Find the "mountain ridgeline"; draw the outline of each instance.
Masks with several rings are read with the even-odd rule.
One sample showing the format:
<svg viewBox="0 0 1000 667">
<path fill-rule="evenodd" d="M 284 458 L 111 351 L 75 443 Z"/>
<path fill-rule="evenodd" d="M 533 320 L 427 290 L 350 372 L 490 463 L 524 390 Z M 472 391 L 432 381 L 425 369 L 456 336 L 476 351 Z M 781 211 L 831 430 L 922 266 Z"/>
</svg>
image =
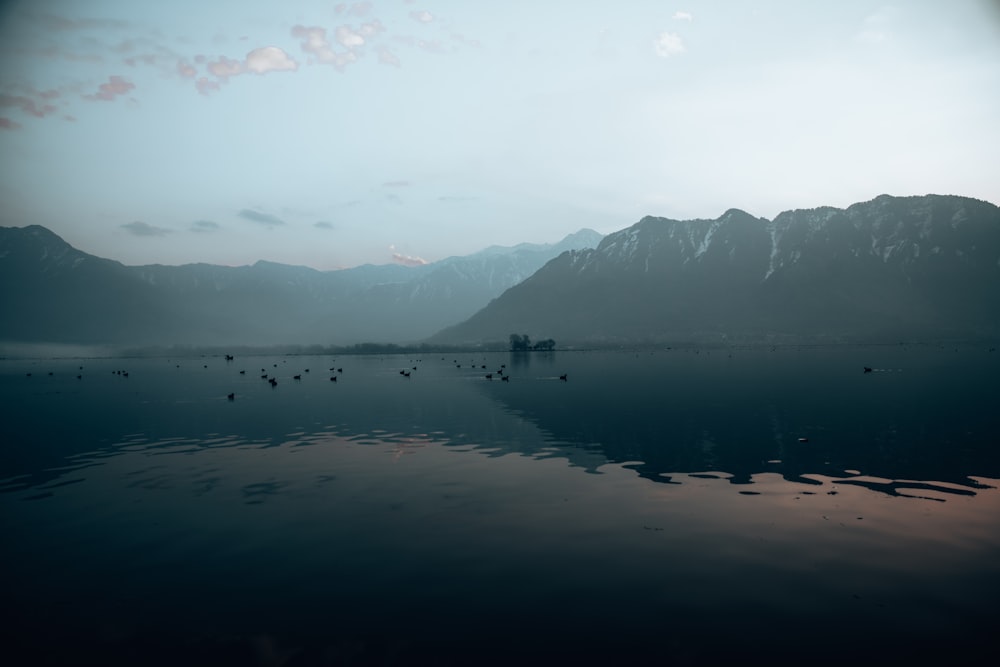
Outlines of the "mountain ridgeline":
<svg viewBox="0 0 1000 667">
<path fill-rule="evenodd" d="M 716 220 L 678 220 L 650 217 L 606 237 L 585 229 L 556 244 L 498 247 L 417 267 L 384 265 L 325 272 L 262 261 L 250 266 L 127 266 L 78 251 L 44 227 L 0 228 L 0 341 L 102 344 L 132 346 L 399 343 L 425 342 L 452 345 L 506 344 L 512 332 L 569 344 L 619 345 L 676 342 L 819 342 L 1000 338 L 1000 208 L 988 202 L 955 196 L 881 197 L 842 209 L 828 207 L 783 212 L 771 221 L 732 208 Z"/>
<path fill-rule="evenodd" d="M 682 221 L 650 217 L 604 238 L 598 247 L 564 253 L 465 322 L 440 332 L 431 341 L 456 344 L 503 339 L 510 331 L 521 331 L 566 343 L 625 344 L 679 341 L 752 342 L 810 341 L 817 342 L 922 340 L 996 338 L 1000 333 L 1000 208 L 987 202 L 955 196 L 882 197 L 841 209 L 829 207 L 783 212 L 771 221 L 732 208 L 717 219 Z"/>
<path fill-rule="evenodd" d="M 469 256 L 453 257 L 423 266 L 368 265 L 331 272 L 261 261 L 251 266 L 230 267 L 204 264 L 128 266 L 79 251 L 43 226 L 0 228 L 0 341 L 146 346 L 179 344 L 208 346 L 302 344 L 407 343 L 422 340 L 446 326 L 464 320 L 509 287 L 527 278 L 546 262 L 564 251 L 596 246 L 602 235 L 584 229 L 555 244 L 522 244 L 512 247 L 492 247 Z"/>
</svg>

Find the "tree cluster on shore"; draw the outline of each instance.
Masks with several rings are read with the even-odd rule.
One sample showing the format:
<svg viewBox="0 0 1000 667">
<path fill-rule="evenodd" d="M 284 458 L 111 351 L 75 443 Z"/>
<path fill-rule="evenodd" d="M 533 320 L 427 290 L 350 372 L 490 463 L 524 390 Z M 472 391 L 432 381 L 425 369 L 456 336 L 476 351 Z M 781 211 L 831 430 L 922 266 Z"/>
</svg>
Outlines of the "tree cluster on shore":
<svg viewBox="0 0 1000 667">
<path fill-rule="evenodd" d="M 529 351 L 533 350 L 540 351 L 550 351 L 554 349 L 556 342 L 552 339 L 547 339 L 541 340 L 532 344 L 530 337 L 526 334 L 522 335 L 513 333 L 509 337 L 511 351 Z"/>
</svg>

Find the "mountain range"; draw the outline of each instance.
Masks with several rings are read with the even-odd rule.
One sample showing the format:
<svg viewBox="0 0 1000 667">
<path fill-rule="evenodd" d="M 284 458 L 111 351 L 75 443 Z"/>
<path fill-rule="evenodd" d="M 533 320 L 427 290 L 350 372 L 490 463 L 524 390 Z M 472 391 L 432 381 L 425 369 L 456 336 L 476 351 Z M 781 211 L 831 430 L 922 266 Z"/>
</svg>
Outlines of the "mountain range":
<svg viewBox="0 0 1000 667">
<path fill-rule="evenodd" d="M 828 207 L 783 212 L 770 221 L 733 208 L 714 220 L 683 220 L 649 217 L 604 238 L 596 248 L 567 251 L 467 320 L 434 336 L 432 342 L 457 344 L 506 339 L 510 331 L 567 342 L 605 344 L 686 341 L 875 341 L 996 337 L 1000 332 L 1000 208 L 988 202 L 956 196 L 881 197 L 843 209 Z"/>
<path fill-rule="evenodd" d="M 676 220 L 651 216 L 606 237 L 586 229 L 555 243 L 499 247 L 422 266 L 372 265 L 327 272 L 263 261 L 250 266 L 230 267 L 203 264 L 131 266 L 79 252 L 44 227 L 0 228 L 0 342 L 92 343 L 130 346 L 400 343 L 424 342 L 453 345 L 505 344 L 511 332 L 556 341 L 560 346 L 692 342 L 871 341 L 989 338 L 1000 337 L 1000 208 L 988 202 L 951 195 L 883 196 L 842 209 L 830 207 L 786 211 L 769 221 L 732 208 L 716 219 Z"/>
<path fill-rule="evenodd" d="M 512 247 L 494 246 L 469 256 L 453 257 L 422 266 L 366 265 L 350 269 L 325 271 L 261 261 L 249 266 L 232 267 L 204 264 L 128 266 L 76 250 L 47 228 L 36 226 L 0 228 L 0 341 L 124 345 L 128 346 L 191 345 L 351 344 L 361 342 L 411 342 L 421 340 L 447 326 L 466 319 L 507 288 L 525 279 L 561 252 L 596 246 L 602 235 L 583 229 L 554 244 L 522 244 Z"/>
</svg>

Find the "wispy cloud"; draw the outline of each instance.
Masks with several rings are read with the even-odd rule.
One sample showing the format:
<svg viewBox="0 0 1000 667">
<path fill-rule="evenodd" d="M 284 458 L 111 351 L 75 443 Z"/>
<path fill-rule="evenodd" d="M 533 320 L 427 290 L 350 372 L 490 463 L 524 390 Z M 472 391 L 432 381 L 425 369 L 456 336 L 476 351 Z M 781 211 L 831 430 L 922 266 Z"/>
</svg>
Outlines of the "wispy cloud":
<svg viewBox="0 0 1000 667">
<path fill-rule="evenodd" d="M 898 16 L 898 10 L 892 7 L 885 7 L 866 17 L 856 37 L 859 42 L 872 45 L 884 44 L 890 41 L 893 35 L 892 28 Z"/>
<path fill-rule="evenodd" d="M 686 11 L 676 11 L 672 17 L 675 20 L 682 20 L 691 21 L 693 18 L 692 14 Z"/>
<path fill-rule="evenodd" d="M 417 47 L 428 53 L 435 54 L 440 54 L 447 53 L 448 49 L 438 40 L 417 40 Z"/>
<path fill-rule="evenodd" d="M 31 90 L 30 96 L 26 95 L 20 95 L 0 94 L 0 108 L 16 108 L 24 113 L 38 118 L 42 118 L 58 110 L 54 105 L 48 103 L 47 101 L 60 94 L 56 91 L 49 91 L 39 92 Z"/>
<path fill-rule="evenodd" d="M 682 53 L 686 50 L 682 39 L 678 34 L 669 32 L 662 32 L 654 41 L 654 51 L 659 57 L 666 58 Z"/>
<path fill-rule="evenodd" d="M 22 126 L 16 122 L 4 117 L 0 117 L 0 129 L 16 129 Z"/>
<path fill-rule="evenodd" d="M 379 64 L 388 65 L 398 67 L 402 66 L 398 57 L 394 54 L 386 47 L 380 46 L 377 50 L 378 60 Z"/>
<path fill-rule="evenodd" d="M 314 227 L 325 230 L 334 230 L 334 225 L 327 221 L 317 221 L 314 225 Z"/>
<path fill-rule="evenodd" d="M 136 236 L 147 237 L 161 237 L 172 233 L 172 230 L 165 228 L 153 225 L 140 221 L 135 221 L 120 225 L 120 226 L 131 234 Z"/>
<path fill-rule="evenodd" d="M 94 28 L 124 28 L 129 26 L 128 22 L 114 19 L 94 19 L 90 18 L 80 19 L 71 19 L 54 14 L 43 12 L 30 12 L 25 15 L 33 21 L 46 28 L 56 30 L 74 30 Z"/>
<path fill-rule="evenodd" d="M 411 11 L 409 14 L 410 18 L 416 21 L 423 23 L 429 23 L 434 20 L 434 16 L 429 12 L 425 10 L 420 10 L 418 11 Z"/>
<path fill-rule="evenodd" d="M 393 262 L 406 266 L 419 266 L 428 264 L 427 260 L 420 257 L 407 255 L 397 252 L 394 245 L 390 245 L 391 257 Z"/>
<path fill-rule="evenodd" d="M 109 77 L 108 82 L 100 84 L 96 93 L 92 94 L 84 95 L 84 99 L 95 100 L 112 101 L 116 98 L 127 93 L 135 88 L 135 85 L 124 78 L 124 77 L 113 75 Z"/>
<path fill-rule="evenodd" d="M 242 62 L 238 60 L 229 59 L 222 55 L 217 61 L 207 63 L 207 68 L 210 73 L 220 79 L 225 80 L 229 77 L 238 75 L 244 72 L 244 67 Z"/>
<path fill-rule="evenodd" d="M 270 227 L 278 226 L 282 226 L 286 224 L 283 220 L 273 215 L 250 209 L 243 209 L 238 212 L 238 216 L 246 220 Z"/>
<path fill-rule="evenodd" d="M 372 3 L 367 1 L 354 3 L 349 6 L 345 3 L 340 3 L 335 6 L 334 10 L 337 15 L 345 14 L 349 16 L 364 16 L 368 14 L 372 7 Z"/>
<path fill-rule="evenodd" d="M 201 233 L 209 233 L 217 231 L 221 228 L 219 224 L 212 221 L 204 220 L 197 220 L 191 224 L 191 231 Z"/>
<path fill-rule="evenodd" d="M 391 187 L 395 188 L 402 187 L 407 187 L 411 185 L 411 182 L 407 180 L 394 180 L 382 183 L 383 187 Z"/>
<path fill-rule="evenodd" d="M 195 83 L 197 91 L 205 96 L 214 92 L 217 92 L 222 88 L 218 82 L 211 80 L 206 77 L 199 77 Z"/>
</svg>

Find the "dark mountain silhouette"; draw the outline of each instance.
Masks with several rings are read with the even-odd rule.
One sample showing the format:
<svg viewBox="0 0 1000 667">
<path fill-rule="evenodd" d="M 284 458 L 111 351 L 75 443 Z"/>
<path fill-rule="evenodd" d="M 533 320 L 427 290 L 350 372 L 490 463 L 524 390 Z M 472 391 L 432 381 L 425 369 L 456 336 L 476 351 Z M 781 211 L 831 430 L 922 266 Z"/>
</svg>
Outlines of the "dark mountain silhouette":
<svg viewBox="0 0 1000 667">
<path fill-rule="evenodd" d="M 504 290 L 522 280 L 563 251 L 597 245 L 601 235 L 584 229 L 556 244 L 524 244 L 510 248 L 494 248 L 417 267 L 367 265 L 339 271 L 323 271 L 262 261 L 251 266 L 229 267 L 204 264 L 130 266 L 82 253 L 42 226 L 0 229 L 0 301 L 3 305 L 0 340 L 14 342 L 93 343 L 137 346 L 181 344 L 202 345 L 333 344 L 416 341 L 470 316 Z"/>
<path fill-rule="evenodd" d="M 1000 208 L 987 202 L 955 196 L 880 197 L 842 209 L 829 207 L 783 212 L 770 222 L 733 208 L 715 220 L 682 221 L 650 217 L 605 238 L 597 248 L 567 252 L 554 259 L 527 280 L 510 289 L 469 320 L 436 334 L 431 340 L 442 343 L 503 342 L 512 331 L 569 342 L 612 343 L 693 340 L 709 341 L 810 340 L 880 340 L 995 336 L 1000 334 Z"/>
</svg>

